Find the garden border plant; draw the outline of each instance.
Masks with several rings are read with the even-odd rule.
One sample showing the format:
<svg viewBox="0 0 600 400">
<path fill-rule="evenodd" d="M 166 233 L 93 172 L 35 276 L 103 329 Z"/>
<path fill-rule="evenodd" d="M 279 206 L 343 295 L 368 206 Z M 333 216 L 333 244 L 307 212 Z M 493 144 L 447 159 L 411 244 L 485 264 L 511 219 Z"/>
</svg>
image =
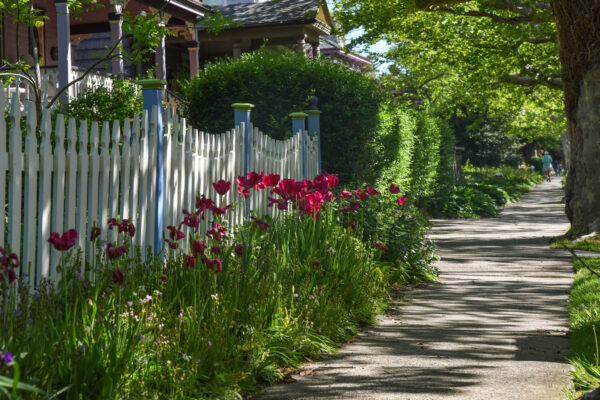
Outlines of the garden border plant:
<svg viewBox="0 0 600 400">
<path fill-rule="evenodd" d="M 198 195 L 194 210 L 186 210 L 182 223 L 168 228 L 167 245 L 161 259 L 132 246 L 135 228 L 130 221 L 111 217 L 106 227 L 94 227 L 91 235 L 96 254 L 82 271 L 80 253 L 74 248 L 78 232 L 53 233 L 48 241 L 62 254 L 59 282 L 45 282 L 33 291 L 18 282 L 17 276 L 10 275 L 19 259 L 7 251 L 0 260 L 0 308 L 3 312 L 2 332 L 11 332 L 0 337 L 0 351 L 14 355 L 11 366 L 20 365 L 20 380 L 47 393 L 63 390 L 62 398 L 148 398 L 156 395 L 171 398 L 232 398 L 253 391 L 259 383 L 281 380 L 283 367 L 294 367 L 306 358 L 333 351 L 335 345 L 349 339 L 360 325 L 374 322 L 374 316 L 384 308 L 390 283 L 435 278 L 432 248 L 421 220 L 407 197 L 400 195 L 400 188 L 392 184 L 383 194 L 371 187 L 350 192 L 337 189 L 338 177 L 324 173 L 310 181 L 281 180 L 278 175 L 252 172 L 237 179 L 237 190 L 241 199 L 268 189 L 271 205 L 283 213 L 278 219 L 254 216 L 240 227 L 226 227 L 226 214 L 235 204 L 217 208 L 214 200 Z M 232 190 L 232 183 L 220 180 L 213 184 L 219 196 Z M 106 228 L 116 240 L 104 241 L 99 238 Z M 15 379 L 15 368 L 0 371 L 8 379 Z M 200 233 L 201 220 L 210 221 L 206 234 Z M 185 239 L 189 244 L 189 252 L 179 252 Z M 407 255 L 396 264 L 398 253 Z"/>
</svg>

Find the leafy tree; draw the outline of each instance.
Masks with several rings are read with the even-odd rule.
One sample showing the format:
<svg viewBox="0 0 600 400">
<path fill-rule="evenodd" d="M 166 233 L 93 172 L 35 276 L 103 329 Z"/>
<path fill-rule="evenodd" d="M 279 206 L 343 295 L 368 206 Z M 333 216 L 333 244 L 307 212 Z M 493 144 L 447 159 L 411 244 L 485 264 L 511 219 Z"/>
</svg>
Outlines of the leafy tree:
<svg viewBox="0 0 600 400">
<path fill-rule="evenodd" d="M 600 3 L 596 0 L 573 1 L 569 0 L 403 0 L 334 0 L 338 10 L 337 16 L 344 30 L 363 26 L 365 33 L 359 41 L 370 42 L 383 38 L 395 45 L 391 56 L 398 60 L 407 76 L 437 83 L 443 75 L 443 83 L 429 88 L 437 100 L 446 100 L 455 94 L 471 99 L 473 104 L 484 104 L 499 115 L 509 111 L 514 118 L 511 129 L 523 133 L 539 125 L 544 132 L 555 135 L 563 129 L 557 97 L 561 94 L 552 90 L 563 90 L 567 126 L 571 143 L 571 162 L 567 187 L 567 214 L 572 222 L 571 235 L 578 236 L 600 228 L 600 187 L 597 183 L 597 172 L 600 168 L 597 139 L 600 132 Z M 525 111 L 526 118 L 518 118 L 518 109 Z"/>
</svg>

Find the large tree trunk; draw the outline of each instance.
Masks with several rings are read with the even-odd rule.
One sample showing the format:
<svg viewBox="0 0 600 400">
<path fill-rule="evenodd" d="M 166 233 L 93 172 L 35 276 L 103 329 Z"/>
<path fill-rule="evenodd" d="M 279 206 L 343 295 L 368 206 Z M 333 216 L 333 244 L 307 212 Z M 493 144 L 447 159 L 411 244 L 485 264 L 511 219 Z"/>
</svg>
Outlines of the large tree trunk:
<svg viewBox="0 0 600 400">
<path fill-rule="evenodd" d="M 570 236 L 575 237 L 599 230 L 600 220 L 600 0 L 552 0 L 558 29 L 568 128 L 571 144 L 571 162 L 566 190 L 566 212 L 571 222 Z"/>
</svg>

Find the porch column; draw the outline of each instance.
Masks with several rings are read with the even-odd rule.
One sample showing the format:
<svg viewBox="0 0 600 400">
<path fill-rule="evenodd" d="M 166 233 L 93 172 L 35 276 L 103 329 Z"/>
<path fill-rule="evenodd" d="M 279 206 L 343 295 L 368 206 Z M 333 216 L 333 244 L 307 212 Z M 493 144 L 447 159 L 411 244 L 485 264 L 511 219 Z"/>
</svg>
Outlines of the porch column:
<svg viewBox="0 0 600 400">
<path fill-rule="evenodd" d="M 310 44 L 312 49 L 313 57 L 313 58 L 317 58 L 320 57 L 320 46 L 319 42 L 311 42 Z"/>
<path fill-rule="evenodd" d="M 58 58 L 58 75 L 59 91 L 71 82 L 72 72 L 71 46 L 70 31 L 70 17 L 68 5 L 66 0 L 55 0 L 55 4 L 57 13 L 57 36 Z M 68 104 L 71 91 L 69 87 L 60 97 L 62 104 Z"/>
<path fill-rule="evenodd" d="M 237 59 L 241 57 L 241 43 L 237 42 L 236 42 L 234 43 L 233 44 L 233 59 Z"/>
<path fill-rule="evenodd" d="M 198 75 L 199 69 L 199 48 L 197 42 L 193 41 L 189 41 L 187 46 L 189 56 L 190 76 L 191 77 Z"/>
<path fill-rule="evenodd" d="M 108 19 L 110 27 L 111 48 L 120 42 L 122 34 L 122 5 L 113 5 L 113 12 L 108 13 Z M 123 76 L 123 63 L 121 49 L 120 47 L 117 47 L 114 52 L 114 56 L 111 61 L 111 70 L 113 75 L 119 76 Z"/>
<path fill-rule="evenodd" d="M 300 55 L 306 56 L 306 46 L 305 48 L 306 42 L 306 35 L 301 35 L 297 40 L 297 50 Z"/>
<path fill-rule="evenodd" d="M 162 36 L 156 49 L 155 57 L 156 69 L 156 79 L 163 80 L 161 81 L 166 81 L 167 74 L 166 71 L 166 65 L 165 38 L 166 37 Z M 164 22 L 161 20 L 160 25 L 164 27 Z"/>
</svg>

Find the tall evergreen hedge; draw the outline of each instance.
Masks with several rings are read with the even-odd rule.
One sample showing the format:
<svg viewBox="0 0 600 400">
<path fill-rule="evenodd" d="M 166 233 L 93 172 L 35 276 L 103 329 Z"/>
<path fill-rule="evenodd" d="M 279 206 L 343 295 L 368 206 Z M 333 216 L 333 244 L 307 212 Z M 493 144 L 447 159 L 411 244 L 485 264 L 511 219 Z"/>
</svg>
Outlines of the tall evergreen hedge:
<svg viewBox="0 0 600 400">
<path fill-rule="evenodd" d="M 247 102 L 256 105 L 251 114 L 253 123 L 269 136 L 279 139 L 291 134 L 290 112 L 307 110 L 310 97 L 316 95 L 319 99 L 319 108 L 322 112 L 321 119 L 321 135 L 323 167 L 326 171 L 339 174 L 343 182 L 372 182 L 379 173 L 374 139 L 379 128 L 378 112 L 386 97 L 375 79 L 324 59 L 315 60 L 290 54 L 267 51 L 261 51 L 250 54 L 245 54 L 239 59 L 215 64 L 208 67 L 206 71 L 193 79 L 184 90 L 189 103 L 185 113 L 189 121 L 196 128 L 213 133 L 220 133 L 233 127 L 232 103 Z"/>
</svg>

